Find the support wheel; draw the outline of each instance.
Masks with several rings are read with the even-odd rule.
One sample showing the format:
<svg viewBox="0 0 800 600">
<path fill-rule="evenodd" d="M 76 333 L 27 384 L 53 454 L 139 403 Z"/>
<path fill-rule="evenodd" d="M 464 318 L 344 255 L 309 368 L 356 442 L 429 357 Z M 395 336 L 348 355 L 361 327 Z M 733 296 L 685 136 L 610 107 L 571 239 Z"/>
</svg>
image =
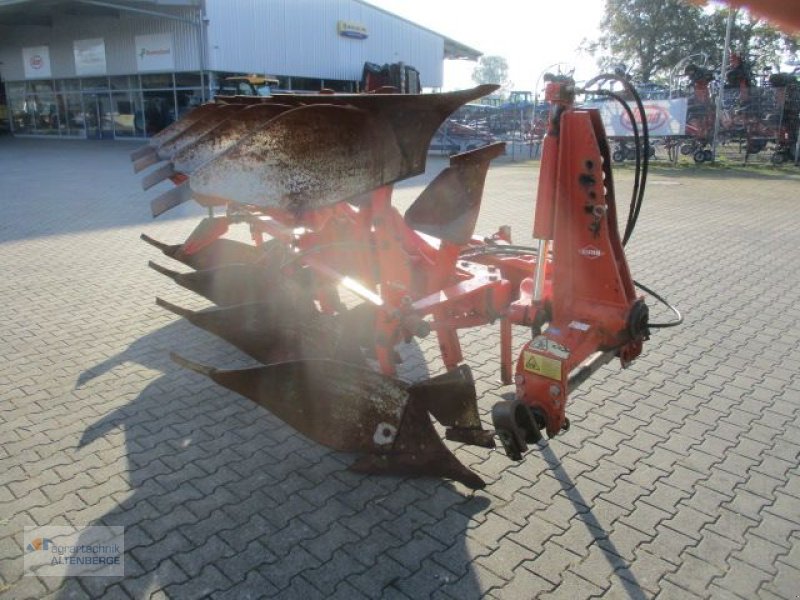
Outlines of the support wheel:
<svg viewBox="0 0 800 600">
<path fill-rule="evenodd" d="M 694 161 L 698 164 L 702 164 L 706 160 L 705 153 L 703 150 L 698 150 L 694 152 L 693 157 Z"/>
<path fill-rule="evenodd" d="M 526 405 L 516 400 L 499 402 L 492 407 L 492 418 L 495 429 L 507 455 L 513 460 L 519 461 L 528 448 L 528 443 L 536 443 L 542 439 L 540 426 L 530 408 Z"/>
</svg>

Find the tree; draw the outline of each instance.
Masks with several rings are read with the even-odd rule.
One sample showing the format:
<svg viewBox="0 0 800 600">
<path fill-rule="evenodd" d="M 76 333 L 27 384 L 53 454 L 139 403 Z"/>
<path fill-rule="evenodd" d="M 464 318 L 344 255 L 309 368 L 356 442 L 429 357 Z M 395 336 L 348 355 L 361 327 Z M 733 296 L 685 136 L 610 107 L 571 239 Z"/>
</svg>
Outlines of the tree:
<svg viewBox="0 0 800 600">
<path fill-rule="evenodd" d="M 738 10 L 734 16 L 731 37 L 731 50 L 743 56 L 748 62 L 753 72 L 760 72 L 766 67 L 772 67 L 777 72 L 783 56 L 787 54 L 796 54 L 798 50 L 798 39 L 778 31 L 763 21 L 750 15 L 746 11 Z M 718 10 L 704 18 L 703 27 L 703 38 L 698 41 L 698 46 L 708 53 L 713 63 L 721 65 L 725 31 L 728 14 L 728 10 Z"/>
<path fill-rule="evenodd" d="M 605 68 L 621 63 L 629 67 L 637 80 L 648 82 L 657 74 L 667 71 L 683 57 L 694 52 L 702 19 L 702 9 L 680 0 L 606 0 L 606 7 L 600 30 L 604 32 L 597 40 L 587 42 L 583 45 L 590 53 L 599 57 L 599 65 Z"/>
<path fill-rule="evenodd" d="M 511 84 L 508 79 L 508 65 L 506 59 L 500 56 L 482 56 L 478 64 L 473 71 L 472 76 L 473 81 L 477 84 L 497 84 L 504 88 Z"/>
<path fill-rule="evenodd" d="M 707 53 L 711 64 L 721 65 L 727 15 L 727 9 L 705 10 L 684 0 L 606 0 L 605 12 L 601 25 L 602 35 L 596 40 L 584 41 L 583 48 L 598 57 L 598 64 L 605 68 L 621 63 L 629 66 L 635 79 L 645 83 L 656 78 L 666 78 L 673 67 L 684 57 L 701 52 Z M 775 30 L 764 22 L 750 16 L 740 9 L 737 13 L 731 39 L 733 48 L 752 62 L 754 70 L 779 64 L 778 57 L 787 52 L 797 52 L 798 40 Z"/>
</svg>

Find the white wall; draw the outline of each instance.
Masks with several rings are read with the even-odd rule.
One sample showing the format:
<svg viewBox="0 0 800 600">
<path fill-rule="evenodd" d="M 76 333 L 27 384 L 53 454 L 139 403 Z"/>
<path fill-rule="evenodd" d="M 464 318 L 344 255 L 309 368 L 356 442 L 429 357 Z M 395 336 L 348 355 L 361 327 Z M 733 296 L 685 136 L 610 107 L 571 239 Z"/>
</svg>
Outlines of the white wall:
<svg viewBox="0 0 800 600">
<path fill-rule="evenodd" d="M 426 87 L 442 87 L 444 39 L 436 34 L 356 0 L 206 0 L 210 69 L 221 71 L 239 71 L 329 79 L 360 80 L 365 61 L 381 64 L 401 61 L 420 70 L 421 84 Z M 340 20 L 359 23 L 367 28 L 368 38 L 363 40 L 351 39 L 338 35 L 337 24 Z"/>
</svg>

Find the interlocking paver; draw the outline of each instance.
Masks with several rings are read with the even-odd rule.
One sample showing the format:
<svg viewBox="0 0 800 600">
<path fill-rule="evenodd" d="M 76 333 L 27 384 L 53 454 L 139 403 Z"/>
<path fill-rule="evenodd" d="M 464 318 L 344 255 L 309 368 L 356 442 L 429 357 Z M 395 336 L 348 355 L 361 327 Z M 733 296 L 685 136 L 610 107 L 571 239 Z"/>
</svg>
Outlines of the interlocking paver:
<svg viewBox="0 0 800 600">
<path fill-rule="evenodd" d="M 152 223 L 127 157 L 132 145 L 5 139 L 0 139 L 0 189 L 4 218 L 0 231 L 0 263 L 12 265 L 0 285 L 0 517 L 10 519 L 0 530 L 0 597 L 193 597 L 212 592 L 214 597 L 469 598 L 604 597 L 613 598 L 794 598 L 799 581 L 800 431 L 800 322 L 793 311 L 800 302 L 800 272 L 788 249 L 800 246 L 800 232 L 791 220 L 800 179 L 797 175 L 655 170 L 640 226 L 627 251 L 634 274 L 672 299 L 688 315 L 685 327 L 655 332 L 642 357 L 627 370 L 603 369 L 575 394 L 568 408 L 572 431 L 540 445 L 519 465 L 483 449 L 457 448 L 456 455 L 484 475 L 491 485 L 475 495 L 450 482 L 364 476 L 346 471 L 351 458 L 314 445 L 256 406 L 168 363 L 168 350 L 180 350 L 212 364 L 236 364 L 241 355 L 151 305 L 152 296 L 163 295 L 194 308 L 205 304 L 145 268 L 147 259 L 170 263 L 137 240 L 140 230 L 169 241 L 182 240 L 203 213 L 189 204 Z M 95 523 L 126 526 L 126 578 L 44 582 L 22 575 L 22 525 Z M 513 222 L 516 242 L 526 244 L 536 181 L 536 164 L 502 162 L 490 169 L 478 232 Z M 497 331 L 488 329 L 464 331 L 463 350 L 476 375 L 480 410 L 488 425 L 490 405 L 511 390 L 497 383 Z M 396 187 L 397 206 L 407 207 L 444 161 L 432 157 L 430 174 Z M 436 340 L 422 340 L 406 373 L 415 372 L 436 350 Z M 35 175 L 35 155 L 49 160 L 48 178 Z M 631 172 L 615 172 L 620 189 L 631 183 Z M 85 181 L 86 164 L 94 165 L 91 187 Z"/>
</svg>

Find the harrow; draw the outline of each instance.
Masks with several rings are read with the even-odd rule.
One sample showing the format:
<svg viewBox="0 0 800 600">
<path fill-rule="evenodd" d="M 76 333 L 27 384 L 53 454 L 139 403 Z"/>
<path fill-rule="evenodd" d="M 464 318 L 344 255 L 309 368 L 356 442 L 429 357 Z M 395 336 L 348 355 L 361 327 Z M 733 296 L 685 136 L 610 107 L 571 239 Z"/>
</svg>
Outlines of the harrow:
<svg viewBox="0 0 800 600">
<path fill-rule="evenodd" d="M 222 371 L 173 354 L 173 360 L 256 402 L 311 439 L 334 449 L 363 454 L 351 467 L 359 472 L 449 477 L 473 489 L 485 486 L 481 478 L 457 460 L 438 434 L 431 417 L 444 426 L 446 440 L 493 449 L 496 436 L 511 459 L 519 460 L 530 444 L 569 429 L 565 408 L 569 392 L 609 360 L 619 358 L 624 366 L 638 356 L 648 335 L 648 308 L 634 290 L 619 234 L 608 146 L 598 112 L 574 107 L 575 84 L 567 77 L 550 77 L 546 95 L 553 108 L 544 145 L 535 214 L 536 248 L 513 244 L 507 226 L 487 237 L 474 236 L 489 162 L 505 151 L 501 142 L 456 155 L 402 215 L 391 203 L 393 183 L 424 172 L 428 145 L 437 128 L 457 108 L 494 90 L 496 85 L 443 94 L 277 95 L 268 98 L 218 97 L 165 129 L 132 155 L 135 172 L 155 166 L 143 179 L 145 189 L 169 178 L 175 186 L 151 202 L 154 217 L 192 198 L 210 212 L 182 244 L 167 245 L 143 235 L 143 239 L 192 270 L 174 271 L 151 261 L 150 267 L 215 303 L 213 308 L 194 312 L 157 298 L 158 305 L 225 339 L 261 363 L 260 367 Z M 479 416 L 474 380 L 462 354 L 458 330 L 499 323 L 501 380 L 516 387 L 516 399 L 497 403 L 492 410 L 494 431 L 485 429 Z M 435 334 L 446 370 L 443 374 L 411 384 L 397 378 L 398 344 Z M 512 325 L 523 326 L 533 333 L 514 362 L 512 353 Z M 247 225 L 253 241 L 250 245 L 223 237 L 234 223 Z"/>
</svg>

